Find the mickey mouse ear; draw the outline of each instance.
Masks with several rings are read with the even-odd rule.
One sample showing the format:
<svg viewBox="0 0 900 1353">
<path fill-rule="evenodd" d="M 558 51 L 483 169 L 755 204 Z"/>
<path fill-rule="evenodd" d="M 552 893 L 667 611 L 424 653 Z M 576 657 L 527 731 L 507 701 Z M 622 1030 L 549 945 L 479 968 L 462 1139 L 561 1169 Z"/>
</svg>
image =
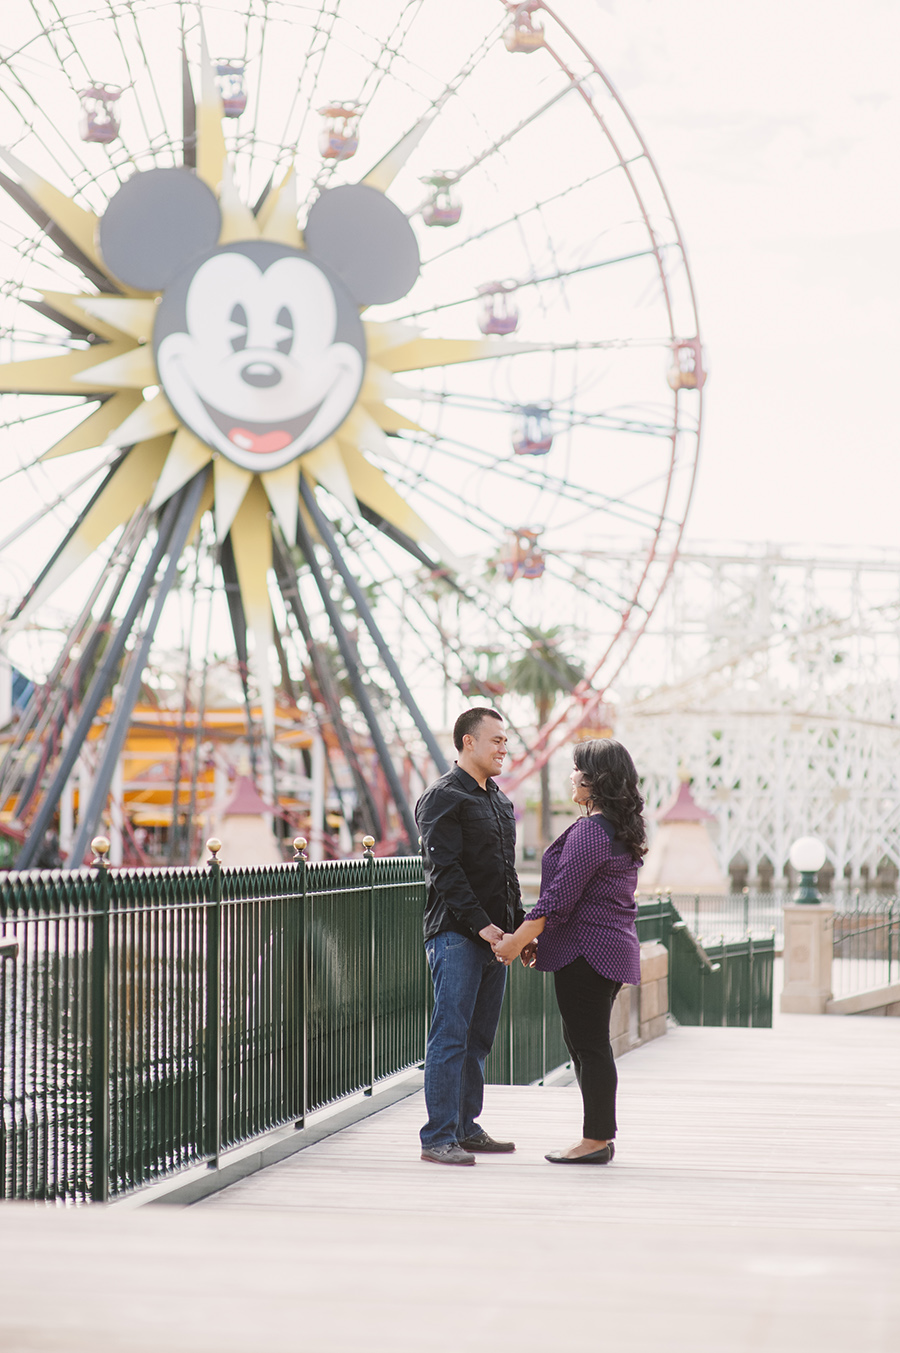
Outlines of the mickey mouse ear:
<svg viewBox="0 0 900 1353">
<path fill-rule="evenodd" d="M 164 289 L 195 255 L 206 252 L 217 244 L 221 226 L 219 205 L 212 191 L 188 169 L 168 168 L 135 173 L 113 196 L 99 224 L 99 242 L 104 261 L 118 279 L 139 290 L 156 291 Z"/>
<path fill-rule="evenodd" d="M 366 305 L 394 301 L 407 294 L 419 274 L 419 248 L 414 232 L 403 212 L 380 191 L 361 184 L 342 186 L 323 192 L 311 208 L 304 232 L 304 241 L 309 252 L 335 270 L 359 304 Z"/>
</svg>

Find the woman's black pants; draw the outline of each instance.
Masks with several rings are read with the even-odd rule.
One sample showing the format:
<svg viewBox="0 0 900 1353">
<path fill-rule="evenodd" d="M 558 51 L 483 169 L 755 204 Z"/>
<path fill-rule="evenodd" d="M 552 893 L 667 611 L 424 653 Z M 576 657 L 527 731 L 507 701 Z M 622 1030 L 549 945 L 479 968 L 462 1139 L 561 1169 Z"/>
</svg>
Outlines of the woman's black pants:
<svg viewBox="0 0 900 1353">
<path fill-rule="evenodd" d="M 582 955 L 554 973 L 556 996 L 563 1024 L 564 1039 L 570 1054 L 584 1104 L 583 1136 L 595 1140 L 610 1140 L 616 1135 L 616 1105 L 617 1073 L 609 1036 L 610 1020 L 613 1004 L 622 984 L 600 975 Z"/>
</svg>

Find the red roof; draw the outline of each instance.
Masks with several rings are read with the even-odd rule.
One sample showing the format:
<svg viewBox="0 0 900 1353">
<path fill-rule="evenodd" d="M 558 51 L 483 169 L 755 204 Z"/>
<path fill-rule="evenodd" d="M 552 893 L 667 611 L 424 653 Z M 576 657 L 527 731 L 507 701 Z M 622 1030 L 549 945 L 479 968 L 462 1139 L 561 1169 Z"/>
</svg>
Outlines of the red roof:
<svg viewBox="0 0 900 1353">
<path fill-rule="evenodd" d="M 675 797 L 668 807 L 657 814 L 657 822 L 662 823 L 715 821 L 714 815 L 699 807 L 694 800 L 689 784 L 684 780 L 680 785 Z"/>
<path fill-rule="evenodd" d="M 234 791 L 231 799 L 223 811 L 223 816 L 247 815 L 269 815 L 273 812 L 273 808 L 262 800 L 249 776 L 239 776 L 235 782 Z"/>
</svg>

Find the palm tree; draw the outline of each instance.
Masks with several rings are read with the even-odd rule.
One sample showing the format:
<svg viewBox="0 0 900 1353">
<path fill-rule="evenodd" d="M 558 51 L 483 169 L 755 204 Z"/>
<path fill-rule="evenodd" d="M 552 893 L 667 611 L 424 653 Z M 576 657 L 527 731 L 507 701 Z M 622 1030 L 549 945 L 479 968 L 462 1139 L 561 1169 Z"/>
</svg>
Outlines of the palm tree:
<svg viewBox="0 0 900 1353">
<path fill-rule="evenodd" d="M 548 720 L 557 696 L 562 691 L 571 691 L 584 675 L 583 666 L 560 650 L 561 626 L 554 626 L 546 630 L 529 629 L 530 645 L 510 661 L 504 676 L 507 689 L 513 693 L 529 697 L 534 701 L 538 727 L 542 727 Z M 549 764 L 545 763 L 540 772 L 540 848 L 542 853 L 549 843 L 551 832 L 551 808 L 549 774 Z"/>
</svg>

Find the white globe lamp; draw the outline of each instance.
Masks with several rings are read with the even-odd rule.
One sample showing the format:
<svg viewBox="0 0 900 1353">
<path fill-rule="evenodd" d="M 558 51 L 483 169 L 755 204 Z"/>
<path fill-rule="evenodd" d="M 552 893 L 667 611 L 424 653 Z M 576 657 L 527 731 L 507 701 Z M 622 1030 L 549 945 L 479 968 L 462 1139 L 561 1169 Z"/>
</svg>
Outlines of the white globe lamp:
<svg viewBox="0 0 900 1353">
<path fill-rule="evenodd" d="M 800 885 L 794 897 L 794 902 L 804 904 L 816 904 L 822 901 L 816 885 L 817 874 L 826 861 L 826 848 L 818 838 L 807 836 L 796 839 L 789 852 L 790 865 L 800 874 Z"/>
</svg>

